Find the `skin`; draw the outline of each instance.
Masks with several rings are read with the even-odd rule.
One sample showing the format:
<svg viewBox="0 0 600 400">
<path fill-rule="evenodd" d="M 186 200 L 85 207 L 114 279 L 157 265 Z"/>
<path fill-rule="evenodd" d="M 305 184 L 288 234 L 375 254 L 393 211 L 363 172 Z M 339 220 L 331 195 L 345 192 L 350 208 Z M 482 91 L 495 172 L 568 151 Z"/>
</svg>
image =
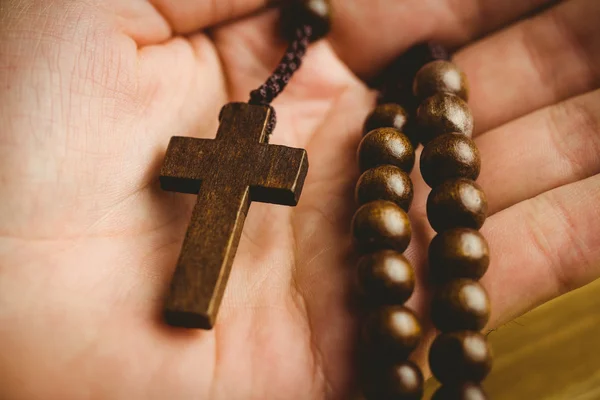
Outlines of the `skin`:
<svg viewBox="0 0 600 400">
<path fill-rule="evenodd" d="M 600 4 L 595 0 L 548 1 L 544 0 L 334 1 L 336 13 L 332 35 L 311 48 L 305 66 L 275 104 L 280 120 L 272 142 L 308 149 L 311 167 L 300 205 L 296 209 L 259 204 L 251 207 L 216 328 L 211 333 L 168 328 L 160 319 L 161 308 L 194 200 L 193 196 L 161 192 L 156 177 L 170 136 L 214 137 L 219 106 L 231 100 L 244 101 L 276 65 L 284 45 L 275 35 L 276 14 L 271 11 L 240 18 L 264 7 L 263 1 L 113 0 L 0 0 L 0 356 L 0 398 L 5 399 L 348 399 L 354 389 L 354 353 L 357 325 L 350 298 L 355 263 L 348 226 L 355 207 L 351 197 L 358 174 L 354 156 L 364 118 L 373 106 L 374 96 L 361 82 L 414 43 L 434 37 L 457 49 L 456 60 L 470 78 L 477 139 L 484 165 L 479 182 L 488 194 L 491 214 L 483 229 L 492 250 L 492 266 L 483 281 L 494 306 L 489 328 L 495 328 L 542 303 L 592 281 L 600 275 L 600 57 Z M 427 243 L 433 236 L 423 211 L 428 190 L 417 171 L 412 175 L 417 190 L 411 216 L 415 236 L 407 253 L 423 283 Z M 431 340 L 432 332 L 427 316 L 428 288 L 420 286 L 409 304 L 422 315 Z M 423 349 L 414 356 L 424 367 Z"/>
</svg>

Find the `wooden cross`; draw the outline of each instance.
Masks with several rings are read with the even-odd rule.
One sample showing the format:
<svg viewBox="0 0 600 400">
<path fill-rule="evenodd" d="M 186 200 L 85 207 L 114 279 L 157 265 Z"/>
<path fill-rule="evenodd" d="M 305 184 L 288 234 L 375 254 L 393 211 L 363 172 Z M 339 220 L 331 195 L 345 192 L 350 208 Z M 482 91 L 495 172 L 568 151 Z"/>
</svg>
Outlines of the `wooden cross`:
<svg viewBox="0 0 600 400">
<path fill-rule="evenodd" d="M 172 281 L 165 308 L 165 319 L 170 325 L 189 328 L 211 329 L 214 325 L 239 241 L 245 219 L 252 201 L 295 206 L 299 199 L 308 169 L 306 150 L 273 145 L 269 145 L 267 127 L 272 115 L 271 107 L 250 105 L 243 103 L 232 103 L 225 106 L 221 112 L 219 129 L 215 140 L 180 137 L 172 137 L 160 175 L 161 188 L 165 190 L 199 195 L 197 200 Z M 264 221 L 270 225 L 274 221 Z"/>
</svg>

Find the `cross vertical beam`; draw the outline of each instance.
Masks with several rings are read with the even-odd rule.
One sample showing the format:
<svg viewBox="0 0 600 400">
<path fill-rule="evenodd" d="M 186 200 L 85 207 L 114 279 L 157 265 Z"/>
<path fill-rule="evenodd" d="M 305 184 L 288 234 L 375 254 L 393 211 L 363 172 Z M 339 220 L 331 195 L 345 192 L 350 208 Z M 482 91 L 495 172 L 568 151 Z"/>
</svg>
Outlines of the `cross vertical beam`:
<svg viewBox="0 0 600 400">
<path fill-rule="evenodd" d="M 202 184 L 182 248 L 175 273 L 172 279 L 171 290 L 165 306 L 165 319 L 170 325 L 205 329 L 211 329 L 214 325 L 217 313 L 226 285 L 250 204 L 249 187 L 240 186 L 211 185 L 211 181 Z M 220 207 L 213 207 L 218 203 Z"/>
</svg>

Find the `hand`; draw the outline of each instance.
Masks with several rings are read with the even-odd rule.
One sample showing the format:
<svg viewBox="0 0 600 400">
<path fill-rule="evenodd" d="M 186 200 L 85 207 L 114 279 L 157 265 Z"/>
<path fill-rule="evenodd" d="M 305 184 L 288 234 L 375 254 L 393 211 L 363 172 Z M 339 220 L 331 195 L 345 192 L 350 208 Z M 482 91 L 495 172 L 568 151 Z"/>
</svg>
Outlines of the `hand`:
<svg viewBox="0 0 600 400">
<path fill-rule="evenodd" d="M 337 1 L 335 28 L 330 38 L 312 47 L 304 67 L 275 105 L 280 119 L 272 142 L 308 149 L 311 168 L 300 205 L 294 209 L 258 204 L 251 207 L 216 329 L 208 333 L 168 328 L 159 316 L 188 220 L 194 196 L 161 192 L 156 179 L 169 138 L 174 135 L 214 137 L 219 107 L 231 100 L 242 100 L 268 76 L 281 54 L 283 44 L 275 35 L 276 12 L 269 12 L 215 28 L 209 33 L 194 33 L 261 8 L 263 1 L 114 0 L 90 1 L 0 0 L 0 328 L 0 398 L 25 399 L 348 399 L 353 388 L 355 318 L 348 305 L 354 269 L 349 226 L 354 209 L 352 194 L 358 173 L 354 157 L 363 120 L 373 104 L 373 96 L 355 76 L 372 74 L 415 42 L 434 38 L 461 49 L 455 58 L 469 76 L 472 87 L 471 100 L 483 162 L 480 182 L 488 194 L 491 214 L 483 229 L 492 249 L 492 265 L 484 281 L 494 305 L 491 329 L 544 302 L 600 276 L 600 108 L 599 3 L 595 0 L 574 0 L 569 2 L 468 0 L 438 2 L 365 0 Z M 432 235 L 423 210 L 428 189 L 415 171 L 416 194 L 411 216 L 415 233 L 408 256 L 421 271 Z M 422 287 L 410 304 L 427 318 Z M 551 7 L 532 19 L 519 20 L 543 6 Z"/>
</svg>

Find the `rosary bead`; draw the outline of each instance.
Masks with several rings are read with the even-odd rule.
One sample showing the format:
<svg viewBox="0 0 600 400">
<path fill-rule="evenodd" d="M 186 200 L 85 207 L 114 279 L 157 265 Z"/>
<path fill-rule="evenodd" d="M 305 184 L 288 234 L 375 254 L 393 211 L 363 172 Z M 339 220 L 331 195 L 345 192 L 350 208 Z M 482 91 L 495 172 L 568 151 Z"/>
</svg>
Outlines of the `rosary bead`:
<svg viewBox="0 0 600 400">
<path fill-rule="evenodd" d="M 403 209 L 408 212 L 413 199 L 413 185 L 409 175 L 397 167 L 390 165 L 383 165 L 368 170 L 362 174 L 358 181 L 355 194 L 357 205 L 363 205 L 371 201 L 382 200 L 387 200 L 395 203 Z"/>
<path fill-rule="evenodd" d="M 331 28 L 331 22 L 332 6 L 330 0 L 289 0 L 282 8 L 282 13 L 281 18 L 283 31 L 287 39 L 292 39 L 300 22 L 305 23 L 311 26 L 313 30 L 312 40 L 315 41 L 327 35 Z"/>
<path fill-rule="evenodd" d="M 362 140 L 358 149 L 358 161 L 359 167 L 362 172 L 380 165 L 393 165 L 408 173 L 412 172 L 415 162 L 415 150 L 409 138 L 394 128 L 379 128 L 368 133 Z"/>
<path fill-rule="evenodd" d="M 443 386 L 435 392 L 431 400 L 487 400 L 488 398 L 482 387 L 474 383 L 468 382 L 466 383 L 447 386 Z"/>
<path fill-rule="evenodd" d="M 363 132 L 365 135 L 374 130 L 380 128 L 394 128 L 399 131 L 402 132 L 408 120 L 409 115 L 403 107 L 394 103 L 390 103 L 386 104 L 382 104 L 377 106 L 367 118 L 365 123 Z"/>
<path fill-rule="evenodd" d="M 475 280 L 480 279 L 487 271 L 490 261 L 489 248 L 487 242 L 481 233 L 476 230 L 465 228 L 455 228 L 443 232 L 434 237 L 429 246 L 429 268 L 432 279 L 436 282 L 443 282 L 459 278 L 469 278 Z"/>
<path fill-rule="evenodd" d="M 437 42 L 428 42 L 414 46 L 401 55 L 388 65 L 376 79 L 370 82 L 371 86 L 382 89 L 382 102 L 389 102 L 401 104 L 406 107 L 414 98 L 412 94 L 412 89 L 414 78 L 419 69 L 426 64 L 435 60 L 449 60 L 450 56 L 445 48 Z"/>
<path fill-rule="evenodd" d="M 485 337 L 481 334 L 477 332 L 465 331 L 441 334 L 436 338 L 431 346 L 429 356 L 429 362 L 432 373 L 441 383 L 450 385 L 462 382 L 480 382 L 487 376 L 491 369 L 492 363 L 492 358 L 491 351 Z"/>
<path fill-rule="evenodd" d="M 431 187 L 435 187 L 447 180 L 461 178 L 475 180 L 479 177 L 481 166 L 480 154 L 478 149 L 473 140 L 465 136 L 449 133 L 435 138 L 426 145 L 421 155 L 420 162 L 421 173 L 426 183 Z"/>
<path fill-rule="evenodd" d="M 456 179 L 458 180 L 447 181 L 433 189 L 430 194 L 427 201 L 427 212 L 429 221 L 433 229 L 438 233 L 456 227 L 462 227 L 476 229 L 480 229 L 484 223 L 487 216 L 488 206 L 487 199 L 481 187 L 473 181 L 466 179 Z"/>
<path fill-rule="evenodd" d="M 376 368 L 369 373 L 364 389 L 364 395 L 367 400 L 394 400 L 398 399 L 405 400 L 421 400 L 423 392 L 424 379 L 419 367 L 410 361 L 403 362 L 385 366 L 384 368 Z"/>
<path fill-rule="evenodd" d="M 426 99 L 419 107 L 417 111 L 417 122 L 420 129 L 420 140 L 424 145 L 436 137 L 446 133 L 455 133 L 470 137 L 472 136 L 473 128 L 473 117 L 467 103 L 459 97 L 451 94 L 440 93 Z"/>
<path fill-rule="evenodd" d="M 368 316 L 364 326 L 364 340 L 374 359 L 381 363 L 385 360 L 393 361 L 406 358 L 418 345 L 422 337 L 422 330 L 420 322 L 414 313 L 409 309 L 403 306 L 397 305 L 392 306 L 386 306 L 373 312 Z"/>
<path fill-rule="evenodd" d="M 359 250 L 366 253 L 386 249 L 391 249 L 402 252 L 407 248 L 410 242 L 412 233 L 410 221 L 406 212 L 394 203 L 387 201 L 380 200 L 368 203 L 359 208 L 355 214 L 352 223 L 352 230 L 355 241 Z"/>
<path fill-rule="evenodd" d="M 466 76 L 460 68 L 455 64 L 449 61 L 441 60 L 437 60 L 424 65 L 417 73 L 414 81 L 413 90 L 413 94 L 420 99 L 425 99 L 439 93 L 448 93 L 456 95 L 466 101 L 468 100 L 469 92 L 469 86 Z"/>
<path fill-rule="evenodd" d="M 409 261 L 401 254 L 391 250 L 383 250 L 378 252 L 363 256 L 359 261 L 357 271 L 359 291 L 364 294 L 368 301 L 377 304 L 402 304 L 408 300 L 414 291 L 415 283 L 415 278 L 414 271 Z"/>
<path fill-rule="evenodd" d="M 487 324 L 490 314 L 490 304 L 488 296 L 485 290 L 478 282 L 467 279 L 458 279 L 445 284 L 438 289 L 435 294 L 432 302 L 431 311 L 432 320 L 437 328 L 443 332 L 447 332 L 463 330 L 481 330 Z"/>
</svg>

